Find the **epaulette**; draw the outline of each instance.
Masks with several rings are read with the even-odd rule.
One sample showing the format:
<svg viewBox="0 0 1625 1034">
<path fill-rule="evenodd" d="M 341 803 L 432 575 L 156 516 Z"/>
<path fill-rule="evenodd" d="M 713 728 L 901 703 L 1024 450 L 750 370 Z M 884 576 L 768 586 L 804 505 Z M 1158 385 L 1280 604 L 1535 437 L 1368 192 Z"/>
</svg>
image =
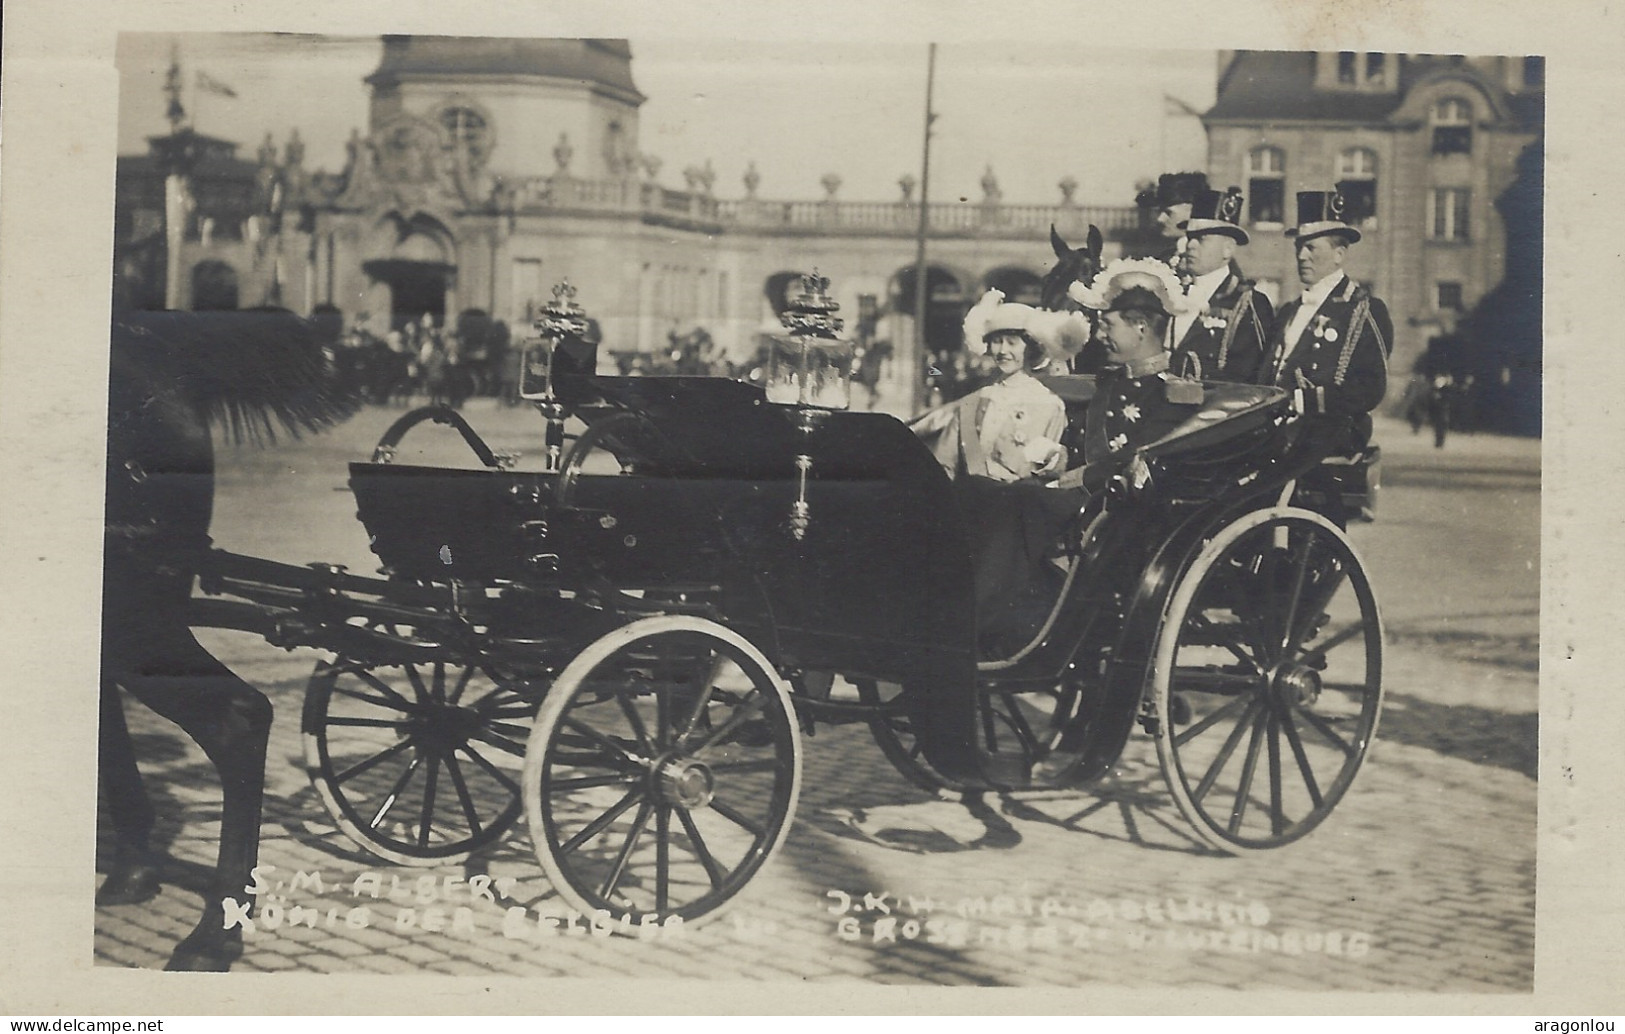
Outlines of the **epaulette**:
<svg viewBox="0 0 1625 1034">
<path fill-rule="evenodd" d="M 1165 396 L 1168 402 L 1176 404 L 1201 404 L 1205 398 L 1203 384 L 1199 381 L 1175 377 L 1170 377 L 1165 380 Z"/>
</svg>

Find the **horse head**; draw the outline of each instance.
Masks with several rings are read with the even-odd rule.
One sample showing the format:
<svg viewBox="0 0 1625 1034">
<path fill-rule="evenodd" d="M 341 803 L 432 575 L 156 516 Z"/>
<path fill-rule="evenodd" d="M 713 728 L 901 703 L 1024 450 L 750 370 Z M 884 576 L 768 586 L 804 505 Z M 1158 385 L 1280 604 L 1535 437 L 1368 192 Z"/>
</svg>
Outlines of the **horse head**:
<svg viewBox="0 0 1625 1034">
<path fill-rule="evenodd" d="M 1097 226 L 1090 224 L 1084 248 L 1072 248 L 1051 225 L 1050 241 L 1058 262 L 1042 278 L 1040 289 L 1040 307 L 1054 310 L 1069 310 L 1079 308 L 1068 296 L 1068 287 L 1075 281 L 1087 283 L 1102 269 L 1101 255 L 1103 246 L 1103 238 Z"/>
</svg>

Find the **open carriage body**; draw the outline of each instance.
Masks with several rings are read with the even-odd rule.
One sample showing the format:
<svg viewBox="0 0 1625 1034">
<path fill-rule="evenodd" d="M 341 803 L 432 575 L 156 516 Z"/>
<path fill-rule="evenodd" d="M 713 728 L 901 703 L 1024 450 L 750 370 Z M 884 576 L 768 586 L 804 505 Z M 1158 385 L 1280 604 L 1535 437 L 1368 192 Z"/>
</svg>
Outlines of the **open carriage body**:
<svg viewBox="0 0 1625 1034">
<path fill-rule="evenodd" d="M 1231 852 L 1281 847 L 1317 827 L 1347 789 L 1373 737 L 1381 704 L 1381 628 L 1369 582 L 1344 534 L 1303 487 L 1320 463 L 1283 395 L 1273 389 L 1211 384 L 1201 413 L 1141 454 L 1145 466 L 1079 508 L 1054 545 L 1058 592 L 1019 650 L 980 658 L 970 546 L 951 480 L 906 425 L 889 416 L 773 403 L 761 388 L 721 379 L 578 377 L 559 393 L 585 427 L 549 473 L 509 470 L 451 410 L 426 414 L 465 432 L 481 467 L 456 470 L 391 463 L 390 448 L 420 416 L 404 418 L 371 462 L 351 464 L 351 486 L 383 571 L 378 579 L 219 554 L 204 576 L 198 623 L 251 629 L 282 645 L 318 645 L 338 655 L 314 674 L 302 718 L 309 774 L 337 823 L 371 852 L 405 864 L 434 864 L 486 848 L 525 815 L 538 860 L 570 907 L 630 926 L 705 919 L 745 887 L 787 836 L 801 785 L 801 736 L 818 722 L 867 721 L 886 756 L 915 783 L 954 790 L 1081 786 L 1109 771 L 1137 726 L 1153 736 L 1175 801 L 1206 842 Z"/>
</svg>

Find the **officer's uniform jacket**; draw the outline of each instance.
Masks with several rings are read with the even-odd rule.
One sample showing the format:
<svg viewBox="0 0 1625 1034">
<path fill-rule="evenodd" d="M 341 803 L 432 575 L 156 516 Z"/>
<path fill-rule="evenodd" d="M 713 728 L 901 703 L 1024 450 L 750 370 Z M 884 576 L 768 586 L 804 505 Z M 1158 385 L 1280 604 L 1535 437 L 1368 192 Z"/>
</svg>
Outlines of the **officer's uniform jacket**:
<svg viewBox="0 0 1625 1034">
<path fill-rule="evenodd" d="M 1300 393 L 1301 407 L 1305 413 L 1355 418 L 1371 412 L 1382 400 L 1386 387 L 1387 361 L 1393 340 L 1392 322 L 1384 303 L 1344 275 L 1317 308 L 1296 341 L 1285 340 L 1286 330 L 1303 303 L 1301 298 L 1286 305 L 1277 313 L 1266 364 L 1259 381 Z"/>
<path fill-rule="evenodd" d="M 1224 281 L 1175 344 L 1172 369 L 1182 377 L 1255 384 L 1274 327 L 1275 315 L 1269 299 L 1255 289 L 1254 282 L 1241 276 L 1239 269 L 1232 263 Z"/>
<path fill-rule="evenodd" d="M 1130 461 L 1137 450 L 1163 437 L 1190 417 L 1204 400 L 1202 383 L 1174 376 L 1169 371 L 1166 353 L 1145 372 L 1136 376 L 1118 366 L 1100 376 L 1085 415 L 1084 466 L 1063 476 L 1060 487 L 1081 487 L 1096 492 Z"/>
</svg>

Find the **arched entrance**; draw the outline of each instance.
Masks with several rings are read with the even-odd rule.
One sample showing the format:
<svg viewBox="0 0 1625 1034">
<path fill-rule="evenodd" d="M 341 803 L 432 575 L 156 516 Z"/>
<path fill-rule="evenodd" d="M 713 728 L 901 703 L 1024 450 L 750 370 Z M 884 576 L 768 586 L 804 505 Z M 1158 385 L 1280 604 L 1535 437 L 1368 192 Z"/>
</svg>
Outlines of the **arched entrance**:
<svg viewBox="0 0 1625 1034">
<path fill-rule="evenodd" d="M 196 311 L 235 310 L 239 307 L 239 286 L 237 273 L 229 264 L 216 260 L 206 260 L 196 264 L 193 268 L 191 277 L 192 309 Z"/>
<path fill-rule="evenodd" d="M 923 373 L 929 387 L 939 390 L 944 400 L 955 398 L 979 386 L 975 378 L 973 357 L 963 348 L 963 319 L 972 301 L 967 295 L 966 280 L 945 266 L 927 264 L 926 269 L 927 298 L 924 325 L 925 358 Z M 916 284 L 915 266 L 909 265 L 898 270 L 892 277 L 888 294 L 888 306 L 892 312 L 911 315 L 915 312 Z"/>
<path fill-rule="evenodd" d="M 398 224 L 399 236 L 388 257 L 364 262 L 363 271 L 376 283 L 387 286 L 389 293 L 390 327 L 395 330 L 406 324 L 420 321 L 425 314 L 430 315 L 437 326 L 444 326 L 447 312 L 451 308 L 449 297 L 455 286 L 455 266 L 451 261 L 450 249 L 441 228 L 422 219 Z"/>
<path fill-rule="evenodd" d="M 1022 267 L 1004 266 L 990 271 L 983 280 L 987 288 L 1002 291 L 1007 302 L 1027 305 L 1037 307 L 1040 303 L 1041 297 L 1042 279 L 1040 275 Z"/>
</svg>

